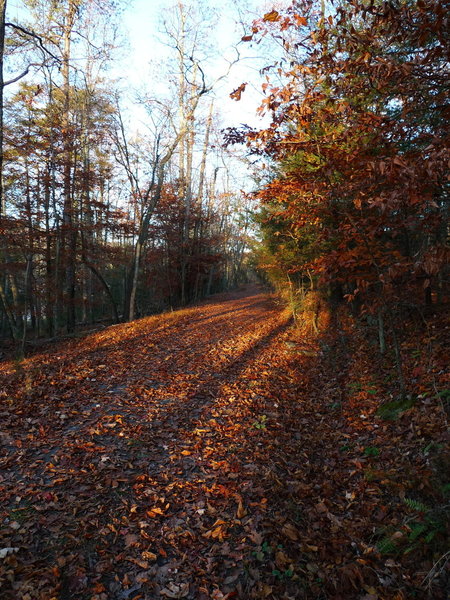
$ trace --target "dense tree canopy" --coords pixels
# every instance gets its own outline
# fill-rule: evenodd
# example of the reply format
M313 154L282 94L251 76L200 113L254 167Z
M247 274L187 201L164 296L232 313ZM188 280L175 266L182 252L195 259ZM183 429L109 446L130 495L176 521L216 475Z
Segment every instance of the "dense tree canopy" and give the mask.
M423 288L427 304L442 292L445 283L446 243L449 195L448 163L449 117L448 86L448 54L449 40L448 13L443 2L360 2L354 0L324 6L309 2L296 2L284 11L274 10L255 23L247 40L258 43L263 37L272 36L283 48L283 58L266 69L265 96L259 111L270 115L270 126L260 131L229 132L229 140L245 139L253 151L272 159L272 180L258 191L263 205L262 218L266 241L263 262L275 273L279 267L301 279L314 273L335 292L372 308L403 302L419 302L418 293ZM267 251L274 259L267 262Z

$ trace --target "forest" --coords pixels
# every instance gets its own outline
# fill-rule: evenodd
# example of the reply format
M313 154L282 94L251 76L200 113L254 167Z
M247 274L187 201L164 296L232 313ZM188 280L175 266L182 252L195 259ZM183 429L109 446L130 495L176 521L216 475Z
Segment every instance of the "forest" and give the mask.
M446 0L305 0L234 3L224 8L213 2L162 2L146 79L136 86L123 23L135 4L116 0L0 0L0 586L6 600L302 599L309 600L446 600L450 583L449 510L449 235L450 3Z
M114 80L113 66L118 43L117 25L121 7L112 2L77 2L22 2L32 22L24 24L8 23L3 2L3 64L1 196L2 216L1 335L14 341L75 332L76 327L100 321L116 322L184 305L233 285L245 278L243 265L247 243L248 218L243 201L227 179L231 168L221 147L219 119L211 92L220 75L214 80L204 71L208 48L204 31L212 17L205 8L196 11L176 4L161 26L169 49L164 90L160 93L144 90L133 102L145 112L145 123L130 123L130 106L125 106L123 86Z

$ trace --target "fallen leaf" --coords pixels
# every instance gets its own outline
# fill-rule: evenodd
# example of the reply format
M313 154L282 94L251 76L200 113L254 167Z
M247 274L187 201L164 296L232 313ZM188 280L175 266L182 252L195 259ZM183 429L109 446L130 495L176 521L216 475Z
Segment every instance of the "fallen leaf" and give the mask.
M244 508L243 505L242 500L239 500L238 506L236 514L237 518L240 519L244 518L247 514L247 512Z
M128 547L132 546L137 545L139 541L139 537L137 535L133 534L129 534L125 535L125 546Z
M189 583L181 584L177 584L171 583L160 591L160 595L165 596L169 598L182 598L186 597L189 593Z
M282 529L282 533L287 537L293 541L297 541L298 539L298 532L294 525L290 523L286 523L283 527Z

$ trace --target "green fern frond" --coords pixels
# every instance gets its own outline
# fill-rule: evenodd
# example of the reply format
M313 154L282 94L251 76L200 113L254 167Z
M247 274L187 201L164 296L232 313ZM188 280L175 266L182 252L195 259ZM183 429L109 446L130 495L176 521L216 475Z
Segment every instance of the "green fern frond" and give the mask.
M387 537L384 537L377 545L378 551L382 554L389 554L393 553L397 551L397 547L391 539Z
M410 509L415 511L416 512L426 513L429 512L430 508L424 504L419 501L412 499L408 498L404 498L404 502Z
M425 542L428 544L433 540L437 532L438 531L434 530L428 533L425 538Z
M412 527L408 537L409 541L413 541L417 539L428 529L427 525L419 523L415 523Z

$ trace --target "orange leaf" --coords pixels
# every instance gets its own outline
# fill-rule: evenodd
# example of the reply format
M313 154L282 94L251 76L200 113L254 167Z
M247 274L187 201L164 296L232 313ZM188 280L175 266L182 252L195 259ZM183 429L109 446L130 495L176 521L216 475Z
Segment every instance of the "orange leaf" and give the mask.
M302 25L305 26L307 25L307 19L304 17L299 15L295 15L294 19L295 19L297 25L302 26Z
M247 83L243 83L235 90L230 94L230 98L235 100L238 101L241 99L241 96L246 87Z
M270 12L265 14L263 18L264 21L272 22L276 22L280 20L280 15L277 10L273 10Z
M160 508L158 507L156 507L146 511L146 515L152 518L154 518L159 515L164 515L164 511Z

